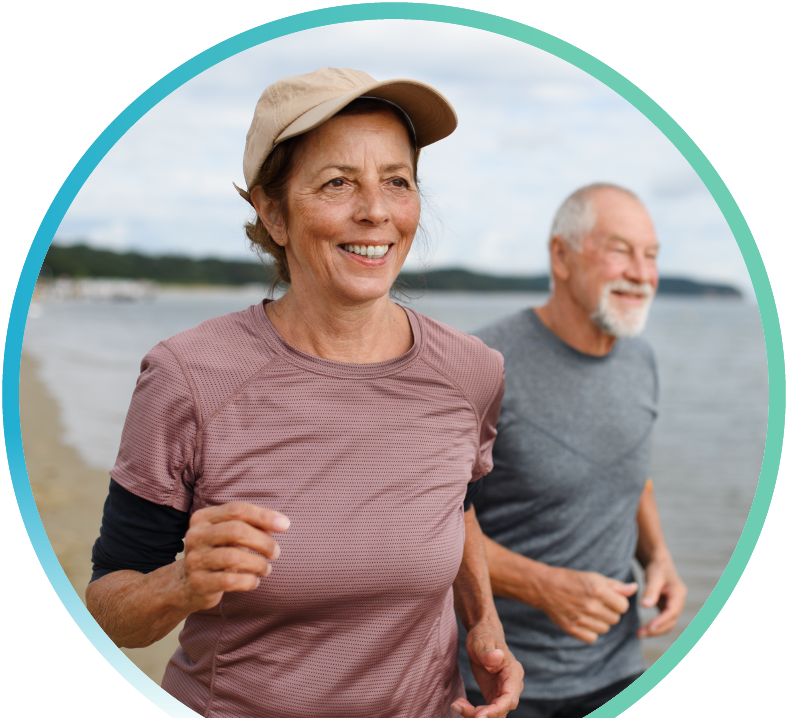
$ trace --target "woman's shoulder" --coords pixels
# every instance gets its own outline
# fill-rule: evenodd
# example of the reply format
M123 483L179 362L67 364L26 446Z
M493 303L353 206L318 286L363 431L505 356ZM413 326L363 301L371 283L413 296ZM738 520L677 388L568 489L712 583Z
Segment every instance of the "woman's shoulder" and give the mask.
M262 309L262 305L253 305L246 309L208 319L193 327L172 336L163 343L187 362L218 362L225 365L234 361L243 361L262 355L267 356L272 353L265 339L265 333L257 315Z
M262 309L262 305L256 305L244 310L212 318L167 339L152 349L143 361L143 372L148 364L161 366L177 364L185 379L209 405L221 400L267 365L276 355L257 314Z
M413 312L418 318L423 334L423 340L426 348L445 357L448 362L456 360L465 361L486 358L495 361L501 357L499 352L489 347L480 339L425 315Z
M489 347L478 338L419 313L415 312L422 334L422 345L421 356L428 364L453 381L468 395L476 396L484 404L489 396L495 394L503 378L503 357L498 351Z

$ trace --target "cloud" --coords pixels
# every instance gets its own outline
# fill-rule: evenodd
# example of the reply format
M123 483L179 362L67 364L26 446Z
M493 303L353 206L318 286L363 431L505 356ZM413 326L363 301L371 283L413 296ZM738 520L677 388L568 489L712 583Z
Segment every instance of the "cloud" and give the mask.
M280 38L251 49L209 69L164 99L120 140L88 180L61 224L62 236L89 236L92 242L150 251L251 258L242 228L250 207L237 196L230 182L242 180L241 164L246 132L255 105L264 87L277 79L331 65L363 69L376 78L412 77L433 84L451 100L459 115L459 127L452 136L423 150L420 175L434 211L434 222L425 221L431 239L407 265L430 262L435 266L462 266L509 274L542 271L546 264L544 242L554 211L564 198L580 185L604 179L637 191L652 212L661 238L663 263L674 271L741 282L747 275L736 245L720 211L681 154L647 119L606 86L575 67L536 48L483 31L436 23L405 21L375 21L320 28Z
M691 168L687 167L657 175L652 182L651 191L655 197L668 199L683 198L692 195L702 194L706 192L703 182Z

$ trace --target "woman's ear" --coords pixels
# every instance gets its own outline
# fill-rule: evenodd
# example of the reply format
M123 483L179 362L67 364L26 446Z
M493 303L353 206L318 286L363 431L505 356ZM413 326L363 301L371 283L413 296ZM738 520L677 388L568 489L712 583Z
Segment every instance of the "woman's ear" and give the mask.
M283 247L287 244L287 236L282 218L277 204L266 195L259 184L252 188L250 194L251 200L256 212L269 234L276 243Z

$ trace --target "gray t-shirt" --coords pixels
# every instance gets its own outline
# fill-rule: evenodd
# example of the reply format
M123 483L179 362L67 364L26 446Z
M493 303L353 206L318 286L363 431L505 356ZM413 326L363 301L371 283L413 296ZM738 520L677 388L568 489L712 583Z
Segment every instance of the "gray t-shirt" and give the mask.
M483 533L510 550L549 565L596 572L626 582L633 579L632 564L637 538L636 512L649 470L652 429L657 415L658 382L652 349L642 339L619 339L606 357L586 355L570 347L546 328L533 310L527 310L476 333L487 345L500 351L505 359L506 385L493 452L494 467L474 503ZM556 699L585 695L645 669L636 632L639 625L635 597L620 622L591 645L565 634L542 612L518 601L496 597L495 601L509 646L525 669L523 698ZM477 690L464 647L465 631L460 627L460 666L467 688Z

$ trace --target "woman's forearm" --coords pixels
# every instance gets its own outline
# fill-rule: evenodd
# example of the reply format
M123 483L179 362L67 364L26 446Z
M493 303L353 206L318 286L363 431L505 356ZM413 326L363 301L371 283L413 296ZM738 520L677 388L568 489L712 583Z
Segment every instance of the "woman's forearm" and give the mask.
M490 620L500 623L495 609L486 558L484 538L475 515L475 511L472 506L465 514L465 541L462 562L454 584L455 609L467 630L481 621Z
M178 625L191 611L183 604L180 578L182 561L177 561L147 574L126 570L113 572L89 584L86 591L86 605L93 617L112 640L120 647L135 648L148 646L164 637Z
M495 607L490 583L484 544L484 538L475 515L475 511L472 506L465 514L465 529L466 535L461 566L454 583L455 608L468 633L465 644L471 669L487 704L480 712L465 699L459 699L452 704L452 709L464 716L503 716L516 707L523 688L523 669L506 644L502 626Z
M146 574L127 570L113 572L90 584L86 592L86 604L93 617L116 644L125 647L144 647L164 637L190 613L212 608L220 602L224 593L230 591L251 591L259 586L261 578L271 574L271 564L281 553L271 533L287 531L290 519L275 511L239 501L217 506L198 510L191 516L189 529L184 538L185 558Z

